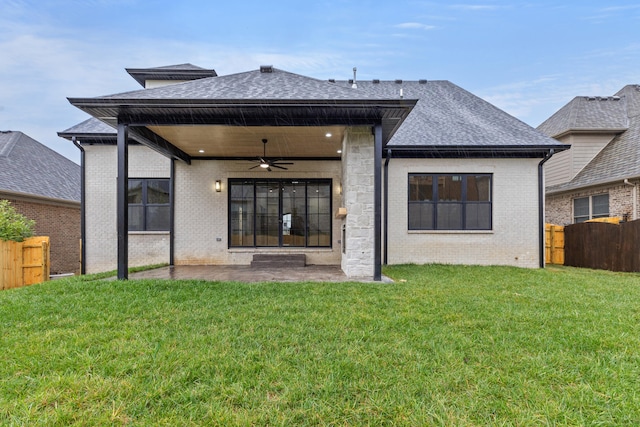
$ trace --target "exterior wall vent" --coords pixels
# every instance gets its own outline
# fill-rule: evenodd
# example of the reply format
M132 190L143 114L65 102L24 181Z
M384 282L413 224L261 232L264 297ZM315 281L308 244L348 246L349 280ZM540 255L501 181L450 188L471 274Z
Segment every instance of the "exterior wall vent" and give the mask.
M261 65L260 68L260 72L263 73L273 73L273 66L271 65Z

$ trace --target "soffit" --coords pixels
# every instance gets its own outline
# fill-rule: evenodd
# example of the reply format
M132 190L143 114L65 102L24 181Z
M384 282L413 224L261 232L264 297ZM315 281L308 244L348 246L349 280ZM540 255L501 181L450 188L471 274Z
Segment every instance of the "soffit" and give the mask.
M337 151L341 149L346 126L294 126L288 127L266 126L234 126L212 125L175 125L173 126L146 126L149 130L160 136L192 157L253 158L264 153L262 139L268 139L266 150L267 157L297 158L320 157L340 157ZM325 136L329 133L330 137Z

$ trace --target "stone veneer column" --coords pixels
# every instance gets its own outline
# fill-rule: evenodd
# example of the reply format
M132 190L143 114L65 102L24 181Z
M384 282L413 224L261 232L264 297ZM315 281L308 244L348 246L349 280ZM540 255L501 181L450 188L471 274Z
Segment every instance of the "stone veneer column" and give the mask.
M346 229L346 253L343 252L341 266L347 277L372 279L374 274L374 137L370 127L349 128L343 143L343 201L347 211L347 215L345 219Z

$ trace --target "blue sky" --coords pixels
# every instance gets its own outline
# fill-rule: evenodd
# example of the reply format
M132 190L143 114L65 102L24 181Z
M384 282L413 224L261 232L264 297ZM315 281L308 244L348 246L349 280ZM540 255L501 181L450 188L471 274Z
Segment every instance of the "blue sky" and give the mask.
M55 134L89 117L69 104L66 97L92 97L141 88L125 71L124 67L141 68L187 63L214 69L220 75L252 70L264 64L320 79L351 79L353 66L358 68L358 79L411 79L449 80L535 127L577 95L611 95L627 84L640 84L640 3L625 0L593 1L424 1L420 0L370 1L325 0L303 1L246 1L38 0L0 0L0 130L19 130L78 162L80 157L75 147Z

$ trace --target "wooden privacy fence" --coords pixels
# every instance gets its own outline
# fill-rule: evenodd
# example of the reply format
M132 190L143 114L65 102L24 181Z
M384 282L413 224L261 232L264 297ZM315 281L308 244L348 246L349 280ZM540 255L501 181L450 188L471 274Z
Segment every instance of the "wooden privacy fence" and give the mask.
M580 267L626 272L640 272L640 220L617 224L602 222L588 222L570 225L565 227L565 265Z
M545 262L548 264L557 264L561 265L564 264L564 248L565 244L564 237L564 227L559 225L549 224L545 224Z
M49 236L42 237L33 237L26 239L22 242L4 241L0 240L0 290L15 288L43 282L49 280L50 272L50 261Z

